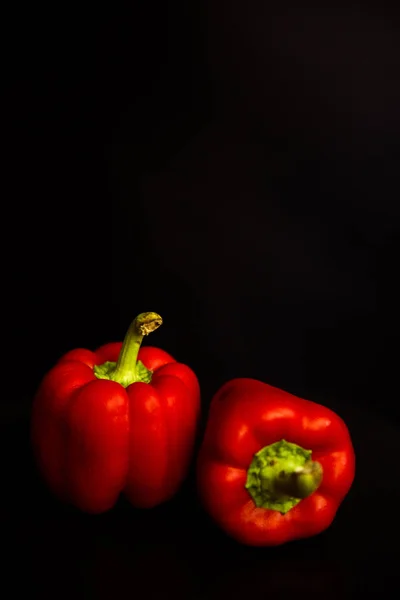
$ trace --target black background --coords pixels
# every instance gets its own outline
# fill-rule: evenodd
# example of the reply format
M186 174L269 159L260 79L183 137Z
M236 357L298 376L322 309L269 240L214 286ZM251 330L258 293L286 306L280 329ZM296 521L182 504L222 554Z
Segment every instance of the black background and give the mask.
M177 0L159 7L150 3L75 9L70 6L18 8L4 19L6 34L5 70L3 232L3 281L5 332L4 383L8 391L1 397L4 523L14 587L28 583L32 597L75 595L106 599L122 592L145 598L207 598L282 595L347 597L389 585L397 548L399 491L396 460L400 415L397 386L399 318L398 263L400 213L398 184L400 16L384 3L371 3L363 7L285 3L274 9L268 2ZM193 467L185 486L173 501L150 512L135 511L121 501L111 513L93 519L57 504L41 485L31 460L28 432L31 399L43 375L65 351L121 339L133 316L148 309L161 313L165 323L151 341L193 367L201 381L203 409L200 442L211 396L226 379L239 376L254 377L336 409L350 426L357 455L357 478L332 527L323 536L275 549L257 550L236 545L211 524L196 500Z

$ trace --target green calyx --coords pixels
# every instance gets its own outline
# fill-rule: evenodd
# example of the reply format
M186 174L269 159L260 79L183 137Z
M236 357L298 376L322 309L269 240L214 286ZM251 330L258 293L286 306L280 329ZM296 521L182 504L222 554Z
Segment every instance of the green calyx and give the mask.
M247 480L245 486L257 507L278 511L284 515L302 500L316 491L321 483L323 474L322 466L317 462L311 460L312 452L297 445L283 440L265 447L255 454L247 473Z
M123 387L127 387L133 383L139 382L150 383L152 378L152 371L146 368L142 362L137 360L140 347L144 336L154 331L163 324L161 316L153 312L147 312L139 315L133 320L126 334L117 362L106 362L101 365L94 366L94 373L97 378L111 380L120 383Z
M129 373L122 377L120 382L118 379L118 372L116 374L117 362L107 361L101 365L97 365L94 367L94 371L97 378L102 379L106 379L116 381L125 387L134 382L139 382L150 383L152 378L152 371L146 368L144 364L138 360L136 364L135 379L131 381L131 374Z

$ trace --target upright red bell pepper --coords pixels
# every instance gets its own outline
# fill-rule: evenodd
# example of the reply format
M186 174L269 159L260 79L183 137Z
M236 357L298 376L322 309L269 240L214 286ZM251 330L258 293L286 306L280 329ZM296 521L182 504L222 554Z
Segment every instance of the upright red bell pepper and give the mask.
M163 323L160 315L151 312L140 314L132 323L123 342L106 344L94 352L84 349L76 349L65 354L43 379L33 403L31 431L34 454L43 477L52 491L61 499L86 512L101 513L111 508L122 492L135 507L150 508L171 498L179 488L185 476L193 450L196 426L200 408L200 393L198 381L193 371L187 366L177 362L163 350L152 347L140 347L143 337L158 328Z
M355 473L355 456L349 432L343 420L331 410L314 402L298 398L288 393L256 380L243 378L232 380L221 387L212 400L205 434L198 457L197 466L198 488L203 505L217 524L229 535L244 544L256 546L280 545L291 540L309 537L320 533L331 524L342 501L351 487Z

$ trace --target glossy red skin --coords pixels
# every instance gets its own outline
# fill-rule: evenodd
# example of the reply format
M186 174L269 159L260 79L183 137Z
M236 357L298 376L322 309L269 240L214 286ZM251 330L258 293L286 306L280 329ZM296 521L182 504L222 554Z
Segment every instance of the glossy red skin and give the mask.
M331 410L313 402L298 398L286 392L252 379L234 379L222 386L212 400L207 427L197 461L198 491L204 507L216 523L229 535L241 543L253 546L275 546L297 539L313 536L322 532L332 523L339 506L351 487L355 473L355 456L349 432L343 420ZM264 447L282 439L312 451L312 458L323 466L323 480L317 491L283 515L276 511L256 507L245 487L247 471L255 453Z
M96 379L92 368L107 361L116 362L123 343L113 343L102 346L95 353L85 349L72 350L62 357L44 378L33 403L31 431L34 454L44 479L52 491L62 500L88 513L102 513L113 507L122 492L135 507L151 508L171 498L179 488L186 474L192 454L200 405L200 393L198 379L189 367L176 361L163 350L148 346L140 349L138 358L153 374L151 384L136 382L126 388L116 382Z

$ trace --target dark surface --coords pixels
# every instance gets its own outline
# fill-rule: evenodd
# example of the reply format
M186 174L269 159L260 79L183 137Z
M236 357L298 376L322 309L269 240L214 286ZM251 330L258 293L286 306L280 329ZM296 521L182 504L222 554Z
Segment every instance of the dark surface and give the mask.
M396 574L400 527L397 440L399 433L398 371L399 299L397 282L400 220L398 194L400 18L380 3L362 10L289 6L269 11L266 3L208 2L169 2L159 13L147 2L141 7L60 13L34 9L9 16L4 147L6 151L3 221L3 257L5 385L1 398L2 538L7 557L2 568L15 593L28 583L31 598L54 597L112 598L121 593L150 598L322 597L339 598L382 592ZM144 310L157 310L165 323L151 341L194 368L202 386L203 418L199 434L200 442L211 397L225 380L239 376L254 377L336 409L350 427L357 456L357 477L330 530L315 538L273 549L251 549L234 544L213 526L197 503L193 471L175 500L150 512L133 510L122 500L110 514L92 518L60 505L45 490L32 464L28 434L32 397L43 375L65 351L75 347L91 347L122 338L133 316Z

